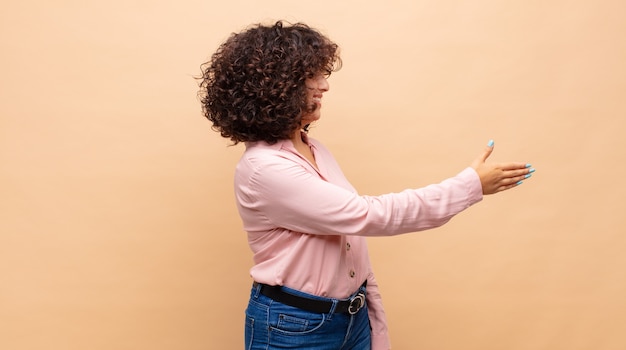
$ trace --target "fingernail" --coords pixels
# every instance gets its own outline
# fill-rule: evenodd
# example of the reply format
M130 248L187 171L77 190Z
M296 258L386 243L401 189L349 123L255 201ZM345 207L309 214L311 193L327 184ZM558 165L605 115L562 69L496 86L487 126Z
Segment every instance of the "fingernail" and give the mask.
M523 182L524 181L519 181L515 184L517 185L521 185Z
M529 164L525 164L527 165L524 167L529 168L533 165Z
M530 174L527 174L523 177L526 179L531 177L533 175L529 173Z
M488 147L492 147L494 145L494 141L493 140L489 140L488 145Z
M533 168L532 167L529 171L529 173L531 173L535 172L535 169Z

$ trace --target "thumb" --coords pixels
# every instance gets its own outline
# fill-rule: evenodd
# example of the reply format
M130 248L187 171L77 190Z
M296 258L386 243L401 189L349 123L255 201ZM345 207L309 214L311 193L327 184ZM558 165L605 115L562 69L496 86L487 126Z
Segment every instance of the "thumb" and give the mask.
M476 168L482 163L484 163L491 154L493 152L494 146L494 141L490 140L487 145L484 149L482 153L475 159L472 165L472 167Z

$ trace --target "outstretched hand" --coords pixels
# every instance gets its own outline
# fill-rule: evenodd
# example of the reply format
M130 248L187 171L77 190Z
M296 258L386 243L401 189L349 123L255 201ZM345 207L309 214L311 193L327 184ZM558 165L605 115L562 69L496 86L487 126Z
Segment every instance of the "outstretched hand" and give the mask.
M484 195L494 194L517 186L521 184L523 180L529 178L534 171L530 164L524 163L486 163L486 161L493 151L494 147L493 141L490 141L481 154L471 163L471 167L476 171L481 181L482 189Z

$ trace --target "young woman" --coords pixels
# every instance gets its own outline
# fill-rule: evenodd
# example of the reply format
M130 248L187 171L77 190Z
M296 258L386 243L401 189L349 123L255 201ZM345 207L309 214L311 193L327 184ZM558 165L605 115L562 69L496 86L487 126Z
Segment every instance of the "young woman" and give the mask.
M485 162L493 150L492 141L471 164L455 176L431 186L378 196L359 195L346 178L330 152L321 143L307 135L309 125L321 117L322 97L329 89L328 77L341 66L337 45L308 25L278 22L272 25L255 25L239 33L232 34L203 66L200 93L204 115L212 122L213 128L235 144L243 142L246 148L237 166L234 182L237 205L254 259L250 273L254 281L246 311L245 328L245 349L321 349L386 350L390 348L385 315L376 280L370 264L365 237L395 235L438 227L487 195L516 187L535 170L525 163L490 164Z

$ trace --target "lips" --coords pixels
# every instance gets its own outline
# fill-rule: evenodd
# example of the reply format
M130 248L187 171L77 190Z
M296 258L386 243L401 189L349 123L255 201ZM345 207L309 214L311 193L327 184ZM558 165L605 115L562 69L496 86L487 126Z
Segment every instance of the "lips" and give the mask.
M321 105L322 95L314 95L312 99L312 101L316 104Z

